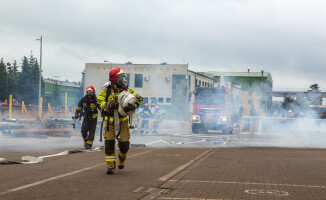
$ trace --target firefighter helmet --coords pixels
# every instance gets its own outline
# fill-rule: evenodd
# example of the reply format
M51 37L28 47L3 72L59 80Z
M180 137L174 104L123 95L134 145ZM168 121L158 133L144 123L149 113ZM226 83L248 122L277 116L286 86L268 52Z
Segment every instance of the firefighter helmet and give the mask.
M111 83L116 83L116 76L121 74L125 74L125 73L122 69L118 67L115 67L111 69L109 73L109 81L113 82Z
M95 94L95 90L94 86L90 85L86 88L86 94L89 95L94 95Z

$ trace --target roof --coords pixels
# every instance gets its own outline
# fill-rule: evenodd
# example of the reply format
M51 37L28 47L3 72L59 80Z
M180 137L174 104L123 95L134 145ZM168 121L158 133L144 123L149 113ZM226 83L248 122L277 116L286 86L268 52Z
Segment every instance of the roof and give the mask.
M72 82L63 81L51 79L49 77L48 79L44 79L44 82L51 83L51 84L55 84L58 83L56 84L69 87L73 87L78 88L82 85L80 83Z
M227 76L244 77L260 77L262 76L261 72L225 72L213 71L209 71L204 74L211 74L215 76ZM271 76L269 72L264 72L263 75L263 77L266 77Z
M127 63L114 63L106 62L103 62L99 63L85 63L85 65L137 65L142 66L140 65L155 66L163 66L161 65L166 66L188 66L188 64L173 64L164 62L159 64L148 64L150 63L146 64L145 63L143 64L137 64L131 63L125 62Z
M205 77L211 80L215 80L213 78L208 76L205 74L200 73L196 72L193 71L188 69L188 72L194 73L194 74Z

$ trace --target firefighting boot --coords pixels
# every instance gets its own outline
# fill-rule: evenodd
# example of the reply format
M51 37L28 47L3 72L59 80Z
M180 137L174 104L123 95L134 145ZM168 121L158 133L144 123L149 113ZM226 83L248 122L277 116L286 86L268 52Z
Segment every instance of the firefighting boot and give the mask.
M93 142L91 141L87 141L86 144L85 148L87 149L91 149Z
M107 174L114 174L116 165L115 163L116 157L114 154L110 156L106 156L107 170Z
M87 144L88 137L83 137L84 142L84 146L86 150L88 145Z
M126 159L127 155L128 154L124 154L119 151L119 153L118 158L119 156L118 167L119 169L123 169L124 167L124 163Z

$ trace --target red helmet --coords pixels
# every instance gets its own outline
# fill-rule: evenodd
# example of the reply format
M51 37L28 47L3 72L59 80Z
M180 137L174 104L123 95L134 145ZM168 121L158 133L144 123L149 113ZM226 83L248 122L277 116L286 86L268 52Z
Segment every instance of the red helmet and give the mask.
M109 73L109 81L112 81L110 82L115 83L116 81L116 76L121 74L125 74L125 73L122 69L118 67L115 67L111 69Z
M94 92L95 94L95 90L94 86L90 85L86 88L86 91L90 91L90 90Z
M147 103L145 103L145 107L149 107L149 104Z
M155 109L158 110L159 110L159 106L156 106Z

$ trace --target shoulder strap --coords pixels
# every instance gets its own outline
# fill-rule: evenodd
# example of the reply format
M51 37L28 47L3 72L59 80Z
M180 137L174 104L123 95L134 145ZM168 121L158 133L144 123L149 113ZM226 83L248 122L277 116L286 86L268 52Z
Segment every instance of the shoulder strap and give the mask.
M109 95L110 97L111 91L111 85L110 83L107 87L106 96L105 102L109 101L108 100Z

